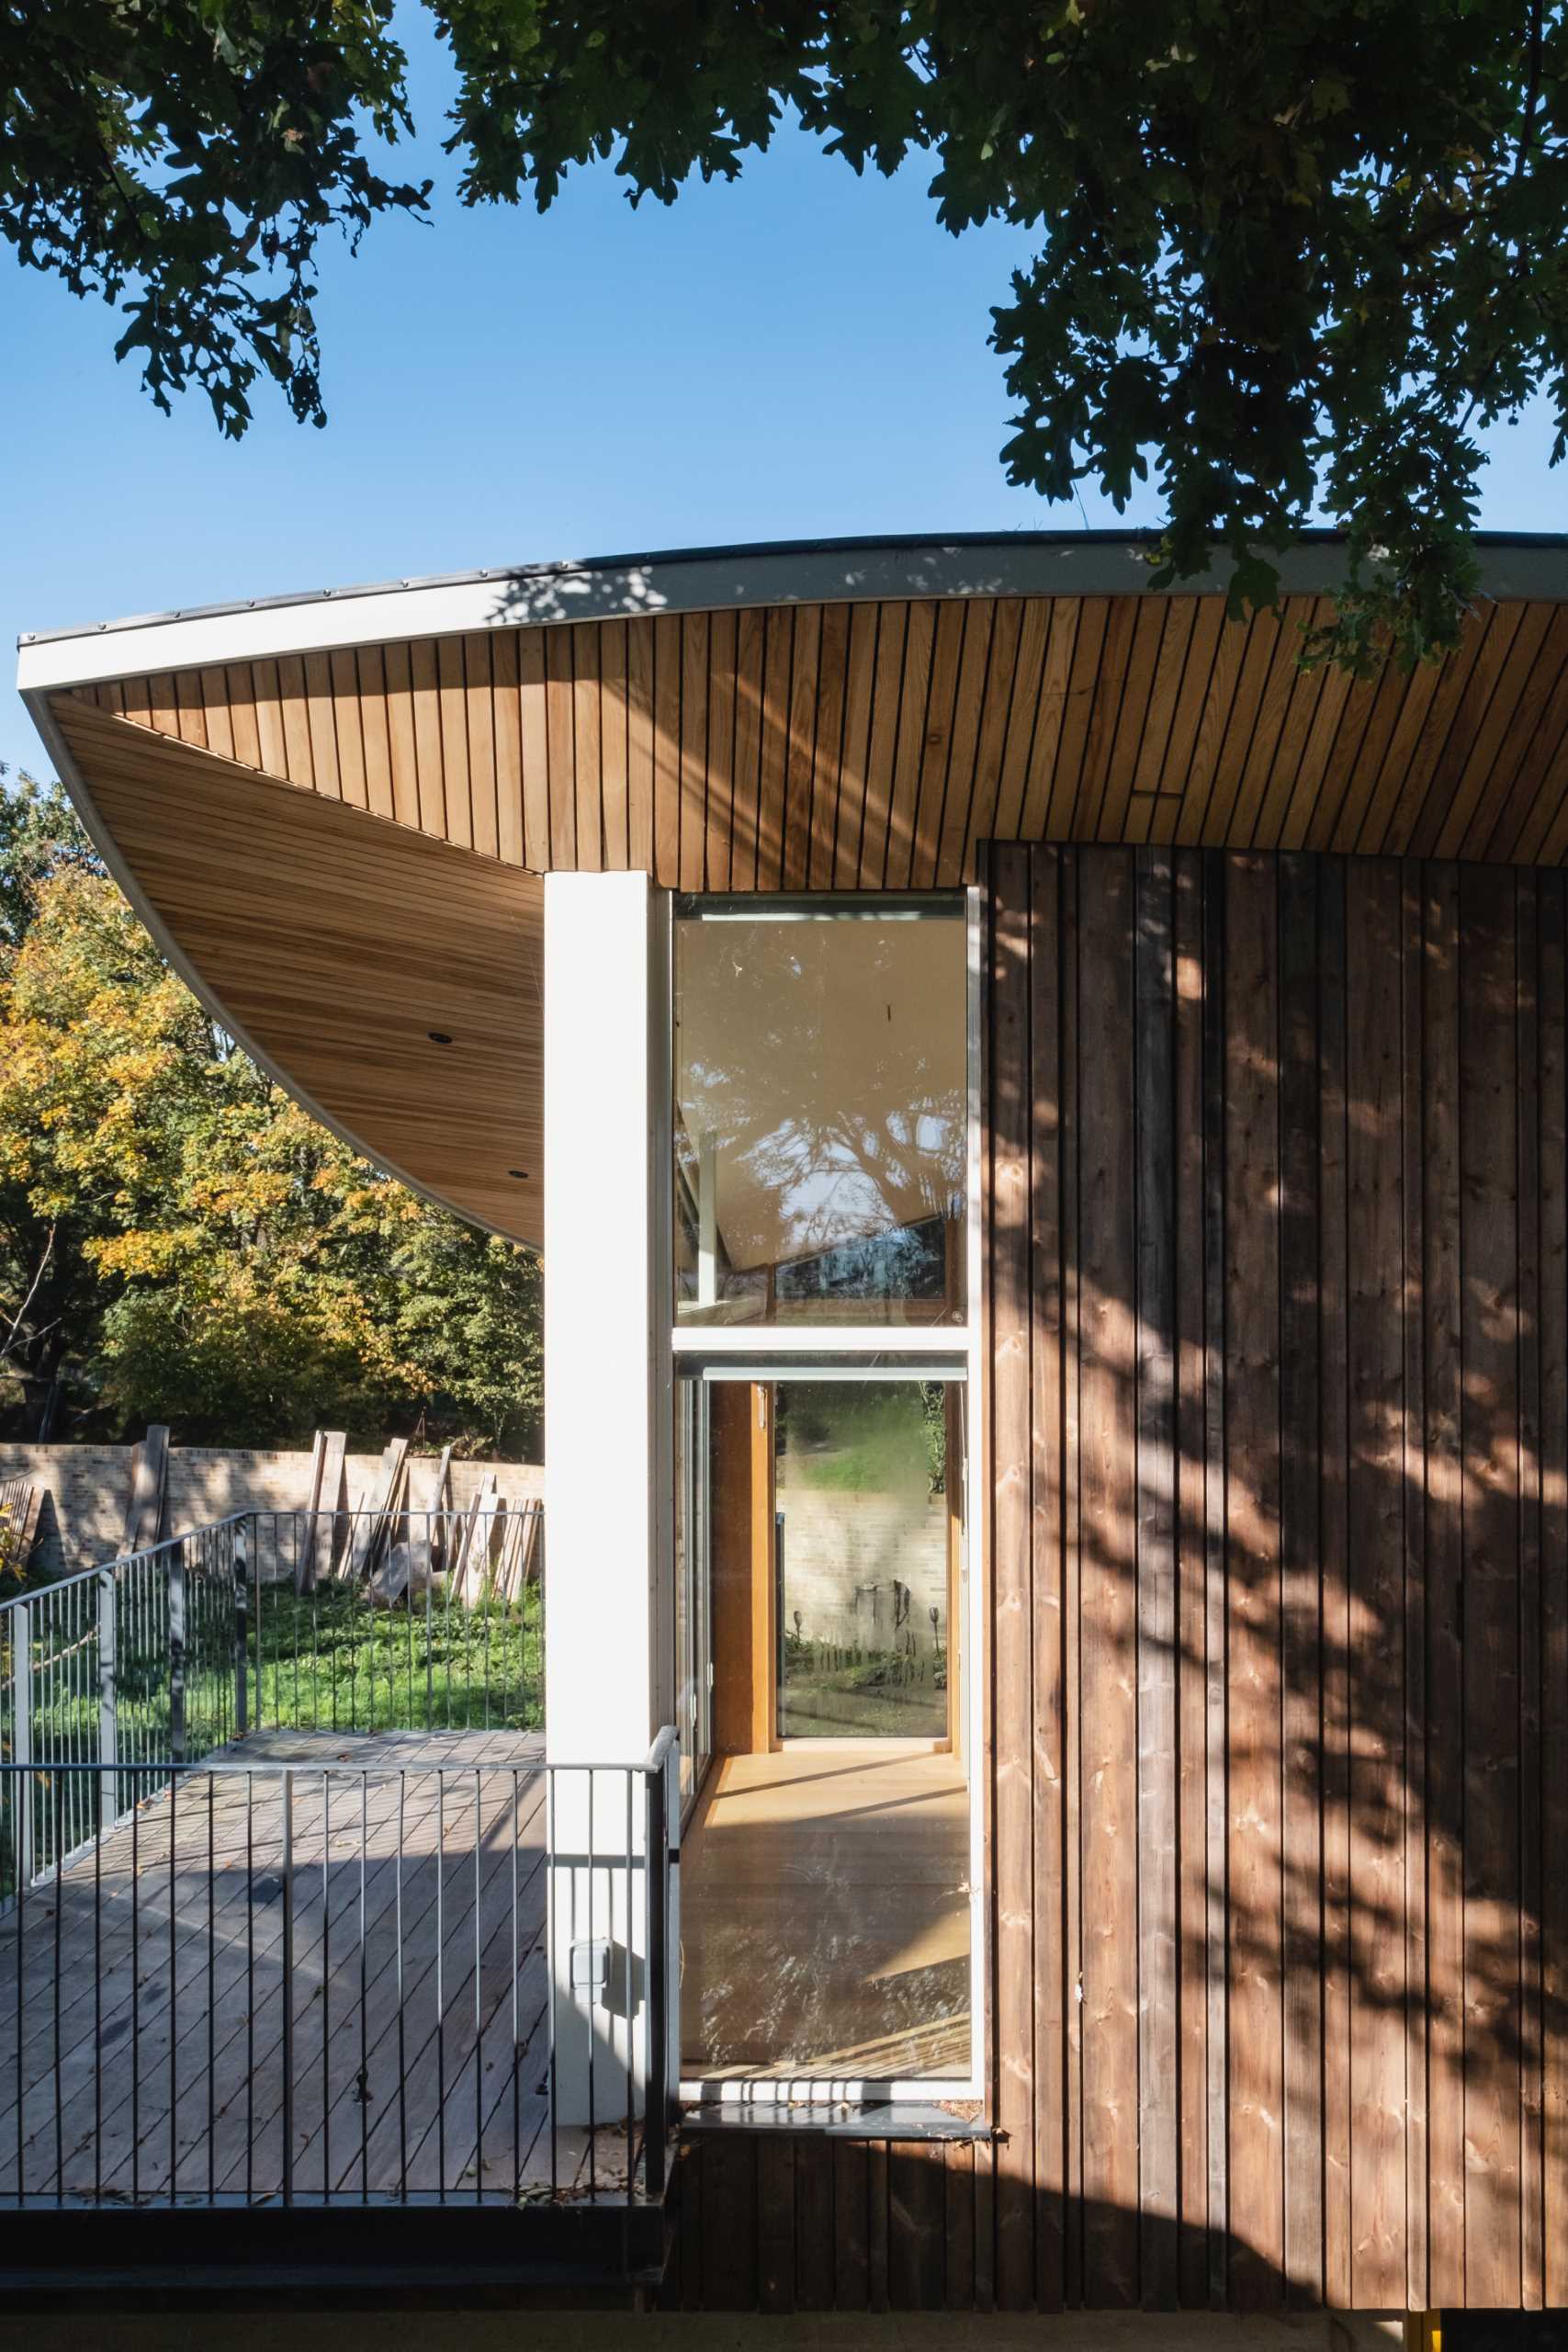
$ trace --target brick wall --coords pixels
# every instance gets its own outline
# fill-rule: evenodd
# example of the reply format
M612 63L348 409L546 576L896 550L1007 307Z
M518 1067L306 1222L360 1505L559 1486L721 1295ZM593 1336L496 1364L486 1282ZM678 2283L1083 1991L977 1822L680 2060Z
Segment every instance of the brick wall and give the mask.
M119 1547L130 1487L130 1446L0 1444L0 1479L22 1475L43 1489L31 1573L47 1577L70 1573L113 1558ZM183 1532L242 1510L299 1510L309 1503L311 1453L193 1447L171 1448L161 1533ZM453 1461L450 1491L458 1507L474 1498L487 1475L494 1475L499 1492L511 1501L543 1496L543 1471L538 1465ZM380 1455L366 1453L346 1457L349 1506L372 1505L380 1491ZM434 1504L437 1456L412 1457L409 1501L416 1510Z
M784 1520L785 1605L791 1618L799 1611L804 1639L867 1646L882 1646L894 1578L911 1588L910 1629L920 1652L933 1645L930 1609L938 1608L945 1638L949 1521L945 1497L931 1498L922 1512L912 1512L906 1496L787 1486L781 1479L776 1501ZM871 1597L879 1589L883 1608Z

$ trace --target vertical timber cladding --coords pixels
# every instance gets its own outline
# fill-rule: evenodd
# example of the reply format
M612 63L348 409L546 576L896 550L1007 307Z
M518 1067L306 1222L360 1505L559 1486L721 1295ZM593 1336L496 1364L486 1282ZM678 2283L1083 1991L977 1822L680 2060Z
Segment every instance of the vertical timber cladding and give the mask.
M695 2309L1568 2305L1568 978L1563 875L1386 860L1002 845L990 850L985 1092L992 1600L988 1774L992 1871L990 2064L997 2137L974 2145L710 2134L685 2143L668 2303Z
M1536 2307L1568 2302L1568 1270L1563 877L1391 861L1007 846L990 852L987 1171L992 1389L995 2289L1002 2303Z

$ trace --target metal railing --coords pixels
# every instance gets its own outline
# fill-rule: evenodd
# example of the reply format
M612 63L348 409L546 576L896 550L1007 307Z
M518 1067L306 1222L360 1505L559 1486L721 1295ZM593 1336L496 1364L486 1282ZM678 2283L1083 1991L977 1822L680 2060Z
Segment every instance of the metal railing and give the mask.
M667 2183L677 1913L678 1745L667 1731L639 1765L289 1765L157 1762L158 1791L117 1822L95 1765L0 1767L0 2205L658 2204ZM62 1862L46 1885L17 1866L21 1823L42 1810Z
M243 1513L20 1596L0 1607L0 1765L99 1769L111 1820L155 1786L162 1760L194 1763L250 1730L534 1730L543 1725L542 1511L534 1504L517 1511ZM94 1834L96 1817L83 1776L68 1779L61 1820L47 1807L14 1824L19 1861L37 1875Z
M544 1591L542 1506L400 1513L394 1521L376 1511L261 1511L246 1517L246 1654L253 1668L246 1719L257 1726L349 1730L534 1730L543 1727Z
M10 1860L30 1875L44 1871L96 1832L100 1799L113 1815L127 1810L156 1782L159 1759L207 1754L243 1727L236 1716L236 1577L243 1549L237 1521L225 1521L27 1593L0 1607L0 1764L62 1771L58 1805L42 1802L43 1778L29 1783L39 1800L30 1813L13 1808L7 1830L15 1844ZM102 1775L103 1788L95 1792L85 1767Z

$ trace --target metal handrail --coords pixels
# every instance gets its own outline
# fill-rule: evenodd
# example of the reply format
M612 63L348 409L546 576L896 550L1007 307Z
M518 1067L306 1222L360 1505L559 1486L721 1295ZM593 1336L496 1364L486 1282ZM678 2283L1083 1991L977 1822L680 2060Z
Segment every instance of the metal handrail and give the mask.
M206 1522L133 1551L117 1555L107 1561L54 1578L0 1603L0 1619L55 1594L146 1560L171 1547L209 1536L227 1527L243 1525L253 1514L242 1511Z
M665 1731L642 1763L599 1766L491 1759L308 1762L220 1755L199 1764L160 1759L160 1786L126 1825L100 1811L88 1846L62 1860L51 1902L37 1912L25 1879L0 1890L0 2011L10 2023L0 2071L0 2206L468 2202L555 2199L639 2207L661 2203L669 2183L678 1900L669 1827L679 1793L679 1742ZM103 1776L91 1763L0 1764L0 1862L16 1854L15 1823L41 1792L62 1835L73 1785L101 1807ZM588 1931L625 1944L622 1972L583 1986L573 1961L585 1905ZM587 2102L561 2121L553 2090L562 2033L586 2062ZM587 1810L587 1854L562 1853L540 1833L558 1804Z
M23 1594L0 1606L0 1761L102 1770L111 1815L118 1817L170 1767L191 1762L256 1728L387 1729L535 1728L543 1723L542 1508L533 1501L513 1511L477 1505L447 1512L236 1512ZM48 1809L23 1826L23 1864L35 1872L55 1858L53 1813ZM65 1851L79 1846L88 1819L74 1792Z

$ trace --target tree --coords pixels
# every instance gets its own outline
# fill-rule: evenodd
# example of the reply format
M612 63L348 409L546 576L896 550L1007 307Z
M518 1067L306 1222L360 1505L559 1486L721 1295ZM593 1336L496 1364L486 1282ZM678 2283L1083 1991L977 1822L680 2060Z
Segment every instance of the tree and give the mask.
M690 174L732 180L790 113L858 173L931 154L939 220L953 232L996 219L1036 233L1040 251L994 313L1018 414L1004 456L1010 479L1060 501L1092 479L1121 506L1152 471L1168 516L1155 576L1163 583L1201 571L1215 540L1234 557L1236 610L1276 599L1276 555L1321 508L1347 526L1350 579L1320 653L1358 662L1382 641L1411 660L1453 643L1473 591L1480 429L1542 393L1568 426L1567 18L1562 7L1490 0L428 0L461 74L452 136L465 201L553 201L570 167L612 157L631 198L671 202ZM137 353L154 400L199 384L228 433L243 431L257 373L276 378L298 415L323 421L312 271L319 236L335 225L355 239L378 213L425 209L429 187L381 179L365 149L412 127L389 0L62 0L0 17L0 226L25 260L125 307L119 354Z
M378 1441L390 1429L414 1430L475 1453L532 1446L540 1376L538 1267L527 1252L477 1233L374 1170L318 1125L240 1053L162 961L125 899L98 866L57 788L32 787L0 802L0 917L10 928L0 952L0 1424L47 1436L65 1414L75 1431L117 1433L163 1419L188 1441L259 1443L298 1441L323 1424Z

